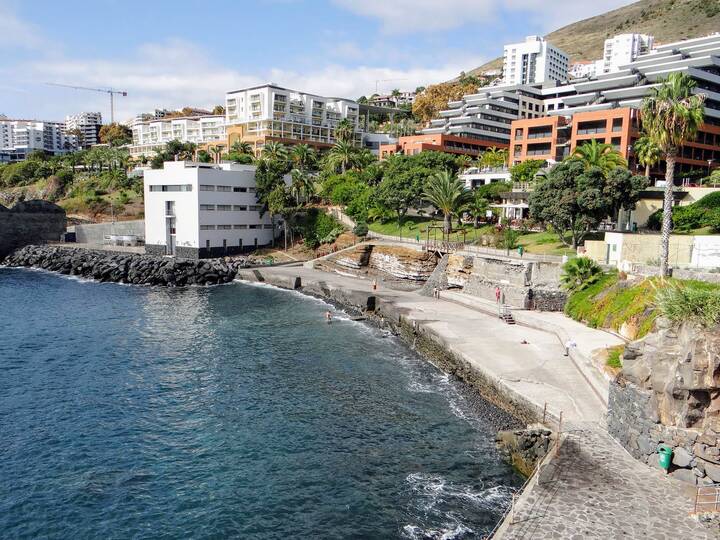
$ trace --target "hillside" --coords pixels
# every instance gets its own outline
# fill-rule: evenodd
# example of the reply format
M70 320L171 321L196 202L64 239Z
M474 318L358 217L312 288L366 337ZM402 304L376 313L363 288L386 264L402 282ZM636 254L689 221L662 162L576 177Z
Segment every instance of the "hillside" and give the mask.
M587 19L568 25L547 35L546 39L570 55L571 63L581 60L593 60L601 58L605 39L617 34L635 32L654 35L657 43L667 43L683 39L703 36L720 30L720 0L642 0L630 5ZM498 69L502 67L502 59L498 58L471 71L473 75L489 69Z

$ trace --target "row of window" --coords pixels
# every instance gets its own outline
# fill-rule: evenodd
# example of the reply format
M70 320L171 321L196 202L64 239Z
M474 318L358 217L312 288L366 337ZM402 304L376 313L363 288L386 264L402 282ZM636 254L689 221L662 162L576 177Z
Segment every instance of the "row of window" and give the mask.
M229 225L225 224L223 225L200 225L200 230L229 230L236 229L234 230L257 229L263 229L273 230L273 224L249 224L239 224Z
M262 205L246 205L210 204L200 204L200 210L203 211L258 211L262 210Z
M212 185L202 184L198 187L200 191L207 191L228 192L245 193L247 192L252 193L256 191L254 187L236 187L224 185Z
M150 185L149 190L152 192L192 192L192 184L186 184L184 185Z

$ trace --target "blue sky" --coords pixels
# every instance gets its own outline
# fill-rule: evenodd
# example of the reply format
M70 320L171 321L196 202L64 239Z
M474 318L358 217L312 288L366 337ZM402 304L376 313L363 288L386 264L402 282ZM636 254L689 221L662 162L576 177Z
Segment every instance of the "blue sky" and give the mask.
M95 109L109 117L108 98L99 94L48 87L45 82L124 89L130 94L116 101L116 119L125 120L136 113L161 108L222 104L225 90L271 81L281 85L320 94L355 98L375 91L376 80L393 80L379 83L380 92L396 87L409 89L446 80L502 54L502 45L532 34L543 34L571 22L631 3L627 0L590 1L518 0L278 0L160 1L156 0L36 1L0 0L0 105L0 113L13 118L62 119L66 114Z

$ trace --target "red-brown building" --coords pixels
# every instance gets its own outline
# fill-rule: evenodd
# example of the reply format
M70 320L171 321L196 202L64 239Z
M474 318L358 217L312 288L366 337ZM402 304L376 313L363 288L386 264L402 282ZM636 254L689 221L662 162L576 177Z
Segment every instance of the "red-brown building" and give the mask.
M393 154L413 155L425 151L436 151L460 155L475 157L479 155L490 147L507 148L506 144L497 142L445 134L424 134L400 137L397 143L380 145L379 149L380 159L384 159Z
M549 161L560 161L571 154L576 147L592 140L613 145L628 161L631 169L642 172L632 148L634 143L640 137L638 120L639 110L631 108L617 108L599 111L575 113L571 116L553 116L513 121L511 126L510 159L511 164L516 164L529 159L537 159ZM704 124L695 140L686 144L681 150L676 162L676 176L694 170L702 170L707 171L720 165L720 126ZM665 163L661 162L651 169L651 176L658 178L664 177Z

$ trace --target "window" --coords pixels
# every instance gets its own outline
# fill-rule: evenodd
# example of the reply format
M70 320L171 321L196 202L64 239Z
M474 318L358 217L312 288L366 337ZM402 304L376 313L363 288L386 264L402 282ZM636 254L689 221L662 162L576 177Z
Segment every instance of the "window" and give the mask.
M255 225L249 225L248 228L251 229L259 229L263 227L261 225L257 225L253 224Z
M149 189L152 192L188 192L192 191L192 185L151 185Z
M217 228L219 230L229 230L233 227L230 225L218 225Z
M266 224L265 226L264 224L264 229L271 229L269 230L273 229L273 225L271 224Z
M233 205L233 211L247 211L248 207L245 205Z
M201 204L200 206L200 210L203 211L214 211L215 209L215 205L207 204Z
M215 225L200 225L200 230L215 230Z
M232 205L219 205L221 204L217 205L217 210L220 211L228 211L232 210Z
M227 186L220 185L216 186L216 191L221 192L230 192L231 190L231 186Z
M233 225L233 228L237 230L243 230L247 229L247 225L245 224L237 224Z
M255 193L256 191L257 190L253 187L249 187L248 189L247 187L247 192L251 193Z
M247 192L247 188L243 187L233 187L233 192L239 192L243 193Z
M215 191L215 186L213 185L205 185L201 184L199 187L199 190L202 191Z
M262 206L260 205L250 205L249 208L250 211L260 211L262 208Z
M206 240L206 249L210 249L210 240L208 240L210 239Z

